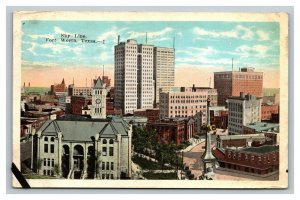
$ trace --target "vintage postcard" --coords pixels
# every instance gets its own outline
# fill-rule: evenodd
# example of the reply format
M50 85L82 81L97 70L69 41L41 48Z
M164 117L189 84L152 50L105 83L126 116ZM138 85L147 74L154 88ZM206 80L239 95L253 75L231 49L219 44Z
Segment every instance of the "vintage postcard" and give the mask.
M288 188L288 15L284 13L220 13L174 12L58 12L18 11L14 13L13 36L13 162L18 170L13 171L13 187L24 187L24 182L33 188L220 188Z

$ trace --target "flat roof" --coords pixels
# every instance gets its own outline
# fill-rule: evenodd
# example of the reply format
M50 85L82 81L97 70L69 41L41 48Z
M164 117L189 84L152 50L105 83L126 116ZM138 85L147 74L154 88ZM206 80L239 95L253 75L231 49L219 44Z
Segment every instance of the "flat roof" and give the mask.
M263 145L265 146L255 147L251 147L243 149L242 151L250 152L259 153L265 153L270 152L277 151L279 150L279 146L278 145L274 146L276 145L272 146L274 145Z
M254 129L259 132L268 130L274 128L278 128L279 126L279 124L275 123L258 122L254 123L251 123L245 126L248 128Z

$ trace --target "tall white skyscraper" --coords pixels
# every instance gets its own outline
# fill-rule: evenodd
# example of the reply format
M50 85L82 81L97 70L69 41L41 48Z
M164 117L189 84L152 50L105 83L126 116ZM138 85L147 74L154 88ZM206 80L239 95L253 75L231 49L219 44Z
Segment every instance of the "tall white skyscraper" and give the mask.
M137 109L151 109L156 102L155 96L159 94L159 90L161 87L163 91L168 91L168 88L174 87L174 49L155 47L153 45L143 44L138 44L136 40L130 39L126 42L122 42L115 46L115 72L114 70L115 78L115 108L123 110L123 114L132 113Z
M159 93L162 92L171 92L171 90L174 86L175 68L175 54L174 48L158 47L154 47L154 70L155 90L155 104L159 103Z

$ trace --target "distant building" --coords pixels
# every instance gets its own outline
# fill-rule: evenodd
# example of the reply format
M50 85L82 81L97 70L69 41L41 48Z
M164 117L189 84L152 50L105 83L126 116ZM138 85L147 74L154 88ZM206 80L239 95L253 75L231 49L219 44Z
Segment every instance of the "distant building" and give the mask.
M192 137L194 137L196 133L195 120L192 118L167 118L159 121L153 122L148 122L147 125L147 129L150 130L155 131L157 134L157 138L158 142L163 142L161 143L167 144L172 142L176 144L180 144L180 143L189 141Z
M248 94L241 92L239 96L233 97L228 97L228 130L229 134L243 134L244 126L245 126L251 123L260 122L261 120L261 99L256 97L256 96Z
M239 149L233 148L228 148L224 150L217 148L213 151L214 156L216 157L220 167L234 172L235 173L243 173L249 175L259 176L264 177L274 174L278 174L279 166L279 146L265 145L266 146L255 147L251 147Z
M162 92L171 92L172 88L173 86L174 88L175 70L175 49L173 48L159 47L154 47L154 64L153 68L154 74L153 73L154 78L155 90L155 102L153 103L158 104L159 102L159 93Z
M210 107L210 124L216 128L223 129L227 129L228 125L228 109L227 109L223 106L217 106L213 107Z
M277 104L266 104L262 103L261 108L261 120L264 121L268 121L272 120L272 114L278 114L279 112L279 105Z
M248 93L254 95L258 97L262 97L263 95L262 91L263 87L263 73L261 72L256 72L255 73L254 68L241 68L241 70L239 71L214 72L214 88L217 89L218 95L218 105L221 106L225 106L226 104L226 100L231 96L239 96L240 92Z
M213 101L212 101L211 105L216 105L217 99L217 94L215 89L209 88L201 88L194 90L190 88L182 88L181 92L176 92L160 93L160 104L159 102L160 117L161 119L165 118L182 117L188 117L195 116L199 112L204 113L201 115L202 119L202 123L206 123L206 117L207 109L206 102L207 98L212 97Z
M148 119L146 117L136 116L125 116L121 118L128 123L138 127L143 128L146 126Z
M67 90L66 85L64 80L64 78L60 84L57 84L51 85L50 90L50 94L52 95L56 95L58 96L62 94L67 94Z
M158 108L154 108L152 109L139 109L134 111L134 116L148 117L147 118L149 123L150 122L154 122L158 120L159 120L159 110Z
M71 99L70 108L71 114L78 115L82 115L83 108L87 107L87 106L92 104L92 97L90 96L91 97L81 96L72 96Z

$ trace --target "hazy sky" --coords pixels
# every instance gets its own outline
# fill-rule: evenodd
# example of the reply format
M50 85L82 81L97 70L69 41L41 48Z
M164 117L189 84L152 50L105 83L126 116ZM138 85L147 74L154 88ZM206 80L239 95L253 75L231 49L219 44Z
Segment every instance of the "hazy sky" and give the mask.
M138 43L145 43L147 31L149 44L165 47L173 47L173 37L175 37L176 58L175 63L175 86L190 86L194 83L199 86L208 86L211 76L211 86L213 86L213 71L231 70L231 58L234 58L234 70L248 66L255 67L257 71L264 71L264 87L279 87L279 24L274 22L150 22L128 22L66 21L22 21L22 82L31 82L31 86L42 86L47 87L54 83L59 83L64 77L67 84L71 83L74 76L76 86L90 85L91 79L102 74L102 65L105 65L105 74L110 76L113 80L114 47L117 43L117 36L121 35L121 41L125 41L130 38L137 39ZM61 34L71 35L69 39L74 39L74 34L85 35L85 39L99 41L95 43L85 43L77 38L77 42L61 42ZM56 38L55 42L49 41Z

